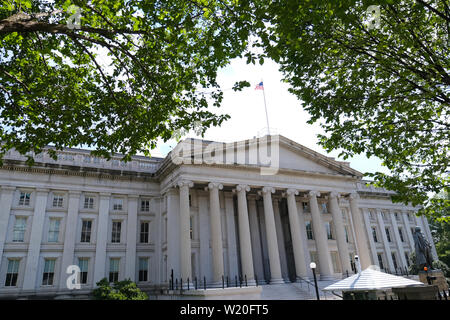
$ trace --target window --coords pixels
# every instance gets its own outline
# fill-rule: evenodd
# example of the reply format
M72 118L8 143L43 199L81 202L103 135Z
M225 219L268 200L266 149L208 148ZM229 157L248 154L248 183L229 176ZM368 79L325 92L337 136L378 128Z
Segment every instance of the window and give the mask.
M48 238L48 242L58 242L59 236L60 223L60 219L54 218L50 218L49 223L49 229Z
M386 235L388 242L391 242L390 231L389 233L389 228L386 227L385 229L386 233Z
M402 233L402 228L399 227L398 230L401 242L404 242L403 231Z
M79 258L78 261L78 265L80 269L80 284L85 284L87 283L88 275L88 270L89 258Z
M93 157L93 163L96 164L100 164L101 162L101 158L97 157Z
M84 201L84 208L87 209L93 209L94 207L94 197L89 196L85 196Z
M54 195L53 200L53 205L52 203L53 207L55 207L62 208L63 206L63 199L64 199L63 195Z
M309 203L307 202L302 202L303 211L306 212L310 212L310 210Z
M378 242L377 237L376 228L374 227L372 227L372 233L374 242Z
M192 198L190 194L189 196L189 205L191 208L192 204Z
M191 215L190 220L190 238L192 241L193 237L193 218Z
M83 158L83 162L86 163L90 163L91 161L91 157L89 156L84 156Z
M149 222L141 222L140 227L140 242L143 243L148 243L149 241Z
M121 221L113 221L112 226L112 235L111 242L114 243L120 243L121 227Z
M119 273L119 268L120 258L112 258L111 257L110 262L109 281L110 283L118 281Z
M385 212L381 212L382 218L383 220L387 220L386 213Z
M90 243L92 224L92 220L82 220L82 225L81 238L81 242L86 243Z
M113 210L116 211L122 211L123 209L123 199L121 198L114 198L113 201Z
M408 215L408 220L411 222L413 222L413 215L410 213L406 214Z
M391 254L394 267L395 271L398 267L395 253L391 252L393 253Z
M44 266L43 278L42 285L46 285L49 286L53 285L54 276L55 260L56 259L45 259Z
M381 254L377 254L378 260L379 265L380 269L384 269L383 261L382 256Z
M344 226L346 241L348 243L349 243L348 228L348 226Z
M19 269L20 260L16 259L8 259L7 273L6 276L5 286L13 286L11 287L17 286L18 273Z
M20 192L19 202L18 205L21 206L28 206L30 205L31 193L29 192Z
M330 222L326 222L325 225L327 236L328 239L333 239L333 236L331 228L331 224Z
M398 213L396 212L393 214L395 215L395 219L398 221L400 221L400 218Z
M306 225L307 239L312 240L313 238L313 233L311 223L312 222L308 221L307 220Z
M16 217L13 229L13 242L24 242L24 239L26 227L26 222L27 218L25 217Z
M328 213L327 203L323 202L321 204L321 212L324 213Z
M373 211L371 209L369 212L369 216L371 220L375 220L375 215Z
M148 281L148 258L139 258L139 281Z
M409 257L408 252L404 252L406 260L407 267L411 266L410 265Z
M141 200L141 211L144 212L149 212L150 210L150 200Z

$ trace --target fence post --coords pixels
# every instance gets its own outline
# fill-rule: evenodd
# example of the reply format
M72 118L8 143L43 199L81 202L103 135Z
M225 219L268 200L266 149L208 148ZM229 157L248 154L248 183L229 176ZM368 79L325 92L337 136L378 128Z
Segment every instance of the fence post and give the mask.
M203 282L204 286L204 290L206 290L206 278L204 275L204 282L203 280L204 284Z
M182 291L183 290L182 285L182 278L180 278L180 291Z
M195 290L199 289L198 288L197 277L195 277Z
M229 276L226 277L227 289L229 286Z
M241 289L242 286L242 277L240 274L239 279L239 283Z
M191 289L189 287L189 276L187 279L187 290Z
M222 274L222 289L224 289L224 277Z
M178 290L178 279L176 279L176 290Z
M257 287L258 285L258 281L256 273L255 275L255 281Z
M346 272L347 277L349 277L349 274L347 269Z
M247 287L248 286L247 283L247 279L246 274L244 275L245 281L245 286Z
M235 277L235 287L237 287L237 274Z
M171 290L175 289L174 288L174 281L173 283L174 279L174 272L172 268L171 271Z

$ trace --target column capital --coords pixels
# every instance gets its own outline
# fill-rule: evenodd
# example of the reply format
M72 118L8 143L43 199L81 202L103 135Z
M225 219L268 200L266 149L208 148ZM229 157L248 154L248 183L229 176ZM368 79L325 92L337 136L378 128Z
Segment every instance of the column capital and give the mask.
M275 189L272 187L268 187L266 186L261 189L262 194L271 193L275 193Z
M111 197L111 193L107 193L103 192L99 194L101 200L102 199L109 199Z
M175 183L178 188L179 186L179 188L187 186L189 188L193 187L194 185L195 184L192 181L188 180L181 179L183 180L180 180Z
M222 190L223 189L223 185L221 183L215 182L210 182L208 185L207 189L211 190L214 189ZM205 190L206 192L206 187Z
M335 198L339 199L340 198L340 194L339 193L335 191L331 191L329 194L329 197L330 199Z
M68 191L69 197L80 197L82 192L77 190L70 190Z
M249 190L250 192L250 187L248 185L240 184L241 185L237 185L235 189L235 190L239 192L244 191L248 192Z
M291 188L287 189L284 193L285 195L290 196L294 195L294 196L299 194L299 191L296 189Z
M36 188L36 192L39 196L39 194L44 195L48 194L50 190L46 188Z
M320 192L319 191L311 190L310 192L309 190L308 196L311 197L318 197L320 196Z
M349 199L352 200L359 200L360 198L359 194L357 193L353 193L349 194Z

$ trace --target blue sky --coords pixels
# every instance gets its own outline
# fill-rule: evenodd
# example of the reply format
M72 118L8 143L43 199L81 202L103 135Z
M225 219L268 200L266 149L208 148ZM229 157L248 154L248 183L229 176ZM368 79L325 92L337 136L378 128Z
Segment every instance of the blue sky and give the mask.
M275 129L277 133L297 142L307 147L330 157L334 157L338 160L343 160L338 158L339 151L334 151L328 154L318 144L317 134L324 132L317 123L313 125L307 124L310 115L302 109L300 102L296 97L288 92L288 84L281 82L282 76L278 70L278 66L275 62L266 60L264 65L247 65L245 59L234 59L232 63L218 73L218 82L224 91L224 99L221 108L213 110L217 113L227 113L232 117L221 126L208 129L203 139L224 142L230 142L253 138L266 126L266 118L262 91L253 89L263 79L270 127ZM381 160L375 157L367 158L364 154L345 160L350 162L351 167L362 172L389 172L386 168L381 165ZM160 141L156 149L152 151L152 156L164 157L176 144L176 140L171 140L165 143ZM251 86L240 92L229 90L236 81L248 80ZM197 137L193 132L184 137Z

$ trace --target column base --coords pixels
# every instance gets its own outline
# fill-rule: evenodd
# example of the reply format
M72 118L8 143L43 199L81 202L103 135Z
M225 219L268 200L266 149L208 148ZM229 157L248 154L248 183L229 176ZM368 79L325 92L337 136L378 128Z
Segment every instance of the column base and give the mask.
M210 288L222 288L222 285L226 288L226 281L222 284L222 283L221 279L220 281L212 282L211 284L207 284L207 287Z
M189 290L194 290L195 288L194 284L191 282L189 282L189 286L188 287L188 283L183 283L182 286L182 290L188 290L189 287Z
M270 284L285 284L285 283L284 279L280 278L276 279L272 279L270 280Z
M253 279L249 279L251 280L247 280L247 286L256 286L256 281ZM243 288L245 285L245 281L243 281L242 284Z
M259 284L257 285L266 285L267 283L268 282L264 279L258 279L257 283Z

